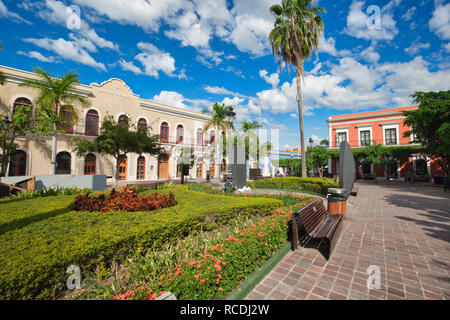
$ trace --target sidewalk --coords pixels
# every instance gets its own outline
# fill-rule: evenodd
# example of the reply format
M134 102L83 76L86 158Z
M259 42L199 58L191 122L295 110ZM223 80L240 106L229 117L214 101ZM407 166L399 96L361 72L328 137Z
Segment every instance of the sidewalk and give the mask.
M434 187L415 186L383 183L381 184L359 184L358 197L349 197L354 206L347 206L348 212L341 238L328 262L316 250L301 248L288 254L245 299L375 299L450 299L450 194ZM378 265L381 271L381 288L368 290L367 285L367 268L371 265Z

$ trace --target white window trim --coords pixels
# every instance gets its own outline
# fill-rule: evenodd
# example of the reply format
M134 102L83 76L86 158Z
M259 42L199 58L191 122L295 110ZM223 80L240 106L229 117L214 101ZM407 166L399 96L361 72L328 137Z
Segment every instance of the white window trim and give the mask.
M339 129L335 129L335 138L336 136L335 141L336 147L339 147L337 141L337 137L338 133L342 133L345 132L346 134L346 141L349 142L349 137L348 128L341 128Z
M373 138L372 131L372 127L358 127L358 146L362 146L361 143L361 131L370 131L370 143L372 142Z
M397 124L389 124L383 125L382 123L383 137L383 145L387 146L386 145L386 139L385 130L388 129L396 129L396 136L397 144L395 145L399 145L400 144L399 135L399 125Z

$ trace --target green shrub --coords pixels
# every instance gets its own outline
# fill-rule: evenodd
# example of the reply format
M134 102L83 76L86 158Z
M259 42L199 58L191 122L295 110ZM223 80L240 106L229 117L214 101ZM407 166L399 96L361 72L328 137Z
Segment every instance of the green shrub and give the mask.
M25 299L36 298L40 299L53 298L65 287L67 278L66 269L71 265L78 265L85 274L96 265L104 262L108 263L113 258L121 259L138 247L148 250L161 247L164 243L171 243L193 232L203 229L212 228L218 224L224 224L236 215L250 216L255 214L268 215L281 205L281 201L261 198L249 199L207 194L188 190L186 185L168 190L173 192L178 202L176 206L156 211L150 215L146 212L98 212L72 211L68 208L74 197L70 196L49 197L45 199L27 199L0 203L0 280L0 299ZM143 194L150 194L155 191L148 190Z
M58 188L51 188L45 189L45 188L38 190L28 190L17 194L2 200L5 201L9 200L22 199L28 199L42 197L56 196L67 195L76 195L93 191L89 188L83 188L83 189L75 187L66 187L62 188L56 187Z
M305 191L323 194L326 195L328 188L337 187L339 186L334 179L324 178L310 178L288 177L282 177L278 178L272 178L260 180L252 181L248 182L248 184L251 188L262 189L269 189L292 190Z

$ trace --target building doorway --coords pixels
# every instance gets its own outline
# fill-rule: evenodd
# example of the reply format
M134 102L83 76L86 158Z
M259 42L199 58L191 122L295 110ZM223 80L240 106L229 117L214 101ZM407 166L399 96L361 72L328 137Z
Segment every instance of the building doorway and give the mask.
M84 175L95 175L96 171L96 156L93 154L89 154L85 157L84 168Z
M196 175L197 179L201 179L203 176L203 159L202 161L197 163Z
M164 153L164 154L159 155L158 160L158 178L161 179L169 179L169 155Z
M128 172L127 156L125 155L121 155L119 158L118 177L118 181L127 180L127 170Z
M10 165L9 170L9 176L25 176L26 174L26 159L27 157L25 152L24 151L18 150L11 157Z
M145 158L144 156L140 156L137 160L137 180L145 180L145 162L146 164Z
M210 177L210 178L214 178L215 176L215 172L216 174L215 169L216 165L215 161L212 161L210 165L209 173Z

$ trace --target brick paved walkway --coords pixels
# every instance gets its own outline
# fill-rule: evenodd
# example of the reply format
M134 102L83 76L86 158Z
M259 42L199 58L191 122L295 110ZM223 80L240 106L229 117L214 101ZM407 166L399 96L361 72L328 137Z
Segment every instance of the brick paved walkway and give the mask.
M360 184L357 197L349 198L356 205L349 208L343 231L339 241L328 262L316 250L301 248L297 251L288 253L284 258L246 298L258 300L263 299L396 299L450 299L450 193L444 193L443 189L432 187L422 187L385 183L375 184ZM381 271L381 289L367 289L367 267L371 265L378 265Z

